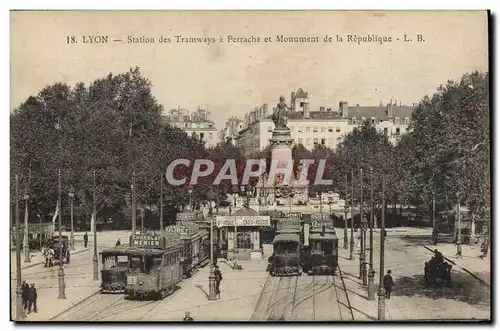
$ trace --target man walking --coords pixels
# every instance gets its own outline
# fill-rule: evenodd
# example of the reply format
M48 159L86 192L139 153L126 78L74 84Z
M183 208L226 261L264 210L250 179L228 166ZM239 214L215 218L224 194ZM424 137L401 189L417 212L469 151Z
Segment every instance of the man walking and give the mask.
M25 282L27 281L23 281L22 286L22 293L23 307L26 311L28 308L28 303L29 285Z
M31 284L31 287L29 288L28 297L28 314L31 313L31 312L33 308L34 313L37 313L37 303L36 305L37 299L37 292L35 286L35 284Z
M185 316L183 320L185 322L191 322L195 320L190 316L190 312L188 311L186 311L185 314Z
M87 248L88 240L88 235L86 231L83 237L84 245L85 248Z
M119 237L115 245L117 247L121 245L121 242Z
M219 268L219 266L215 266L215 272L214 270L215 275L216 287L216 294L220 296L220 283L222 279L222 274Z
M388 270L386 275L384 276L383 281L386 294L386 298L389 299L392 291L392 286L395 285L393 281L393 279L391 275L391 270Z

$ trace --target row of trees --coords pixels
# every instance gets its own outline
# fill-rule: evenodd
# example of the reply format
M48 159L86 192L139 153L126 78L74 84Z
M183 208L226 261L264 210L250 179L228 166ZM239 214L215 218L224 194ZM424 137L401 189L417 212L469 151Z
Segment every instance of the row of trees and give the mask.
M29 190L31 215L43 220L54 213L57 203L57 170L61 169L64 198L72 187L75 193L75 204L81 215L90 215L92 200L92 181L94 174L97 182L98 214L129 213L131 198L131 177L135 175L139 205L158 211L161 180L170 161L182 158L191 160L209 158L215 162L214 174L192 188L192 201L201 201L206 199L209 186L227 159L236 159L238 173L242 174L246 159L238 148L229 143L221 143L213 148L205 148L203 142L179 129L161 122L162 107L151 94L151 84L136 68L118 75L109 75L86 86L82 82L73 88L61 83L48 86L21 104L11 115L11 184L14 175L19 175L21 185ZM333 179L333 187L310 187L311 195L328 190L336 191L345 199L345 175L351 183L351 169L356 169L354 181L358 192L361 183L360 168L364 170L363 185L365 196L369 196L371 168L375 178L375 196L379 205L382 173L388 177L388 197L394 202L402 204L427 204L434 196L439 204L448 206L457 202L457 197L479 215L484 216L490 206L488 73L465 74L460 82L449 82L433 95L422 100L412 116L410 132L402 137L398 146L392 146L385 135L367 123L345 136L335 151L319 145L310 152L301 145L293 146L293 159L327 159L327 168L323 177ZM173 213L189 202L189 186L170 186L164 182L163 188L165 209ZM232 191L232 183L224 180L219 187L220 199ZM270 167L270 147L252 157L267 158ZM310 168L310 181L314 181L318 162ZM190 177L190 169L185 169L175 174Z

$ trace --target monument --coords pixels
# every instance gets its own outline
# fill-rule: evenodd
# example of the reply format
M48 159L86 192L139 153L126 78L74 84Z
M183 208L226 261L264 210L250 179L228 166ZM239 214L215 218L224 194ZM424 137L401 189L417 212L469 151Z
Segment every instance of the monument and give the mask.
M282 174L277 174L274 181L268 180L268 175L264 174L260 179L257 188L263 205L273 205L275 209L279 209L277 205L278 199L283 199L288 200L283 211L291 211L291 205L300 203L305 204L308 199L308 183L307 179L299 180L301 169L300 165L294 163L294 170L289 182L285 182L285 176ZM292 147L293 139L291 135L290 129L287 125L287 113L290 109L286 103L284 97L280 96L278 105L271 117L275 125L270 141L271 147L271 158L272 162L277 162L277 168L286 168L289 163L294 161L292 155Z

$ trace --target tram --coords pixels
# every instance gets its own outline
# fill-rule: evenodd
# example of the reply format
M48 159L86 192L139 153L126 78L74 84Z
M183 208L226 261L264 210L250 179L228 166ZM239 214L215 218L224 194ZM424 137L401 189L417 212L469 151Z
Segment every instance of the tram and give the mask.
M144 233L136 235L130 237L129 262L129 267L126 274L125 294L127 299L134 299L138 298L142 300L149 297L160 300L174 292L177 288L177 284L182 281L182 273L180 263L180 237L178 233L163 232L161 235Z
M271 276L286 276L301 275L301 242L299 234L293 233L281 233L276 235L273 242L273 254L269 260L271 264L270 270Z
M321 228L314 227L310 229L309 240L309 245L305 253L306 257L303 267L304 272L313 275L325 274L326 275L333 275L338 266L338 242L339 240L335 233L334 229L322 225Z
M100 253L101 259L101 293L121 293L125 291L126 278L126 274L128 270L129 262L129 256L132 249L127 245L125 246L119 246L106 249Z

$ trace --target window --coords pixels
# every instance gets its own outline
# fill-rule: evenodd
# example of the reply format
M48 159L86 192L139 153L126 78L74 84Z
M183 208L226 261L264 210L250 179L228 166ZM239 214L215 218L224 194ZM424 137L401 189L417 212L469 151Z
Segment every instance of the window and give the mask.
M371 122L374 126L375 122L375 118L373 116L371 119Z
M356 123L356 117L353 117L352 119L352 123Z
M313 130L313 132L318 132L318 127L314 127Z
M395 120L395 124L399 124L399 120L400 121L399 117L396 117Z
M336 132L340 132L341 130L341 128L340 127L336 127Z
M300 107L304 107L304 102L300 102Z
M333 128L331 127L329 127L328 130L329 132L333 132Z
M304 132L304 126L303 128L302 126L298 128L298 132Z
M387 136L388 136L388 128L384 128L383 131L384 129L384 135Z
M325 131L325 127L323 126L322 126L320 131L323 132Z
M240 249L253 249L253 243L252 232L248 231L244 231L246 232L238 232L237 237L237 248Z
M209 139L212 140L213 138L213 133L209 133Z
M310 127L306 127L306 132L310 132L311 130L311 128Z
M185 122L184 127L187 128L188 126L187 122L186 124Z
M396 129L396 135L399 135L400 133L400 129L398 126Z
M323 138L321 140L321 145L325 145L325 140L327 139Z
M405 117L404 122L405 125L408 125L409 123L409 117Z
M366 121L366 117L362 117L361 120L362 124L363 123Z
M273 129L270 125L268 128L268 132L272 132L273 130Z
M200 139L204 139L204 133L200 133Z
M314 138L314 144L318 144L319 140L319 138Z
M302 144L303 146L303 138L298 138L298 144Z

